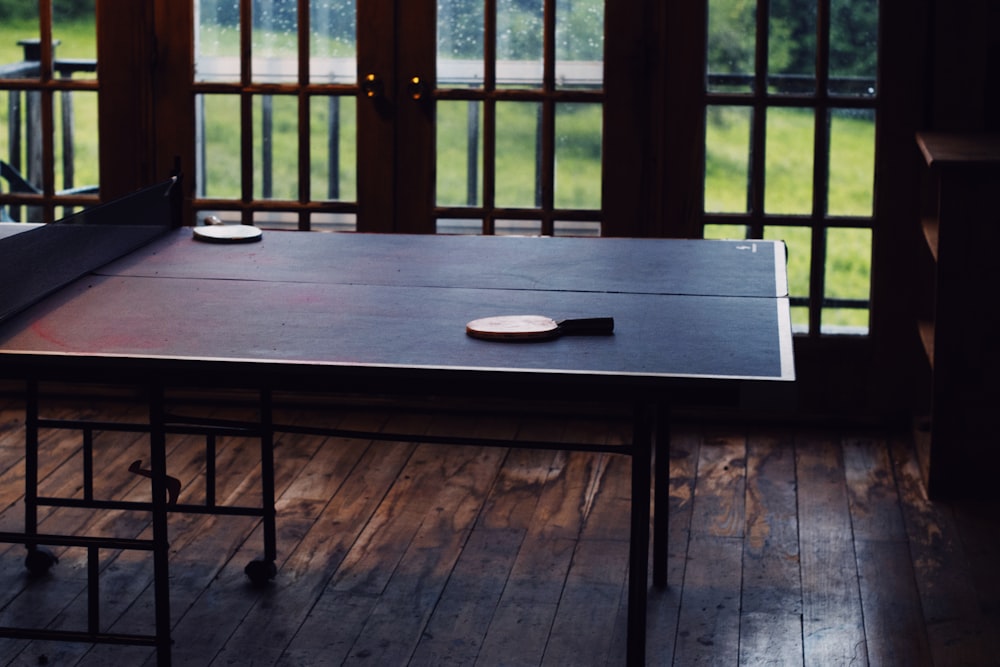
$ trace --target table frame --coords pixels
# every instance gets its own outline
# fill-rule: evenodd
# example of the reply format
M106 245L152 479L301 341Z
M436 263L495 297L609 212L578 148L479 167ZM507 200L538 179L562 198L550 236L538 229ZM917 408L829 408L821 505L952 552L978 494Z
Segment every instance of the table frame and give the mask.
M61 315L68 332L108 320L97 295L103 285L126 300L108 300L117 313L130 312L135 299L167 304L186 315L192 306L179 280L198 279L214 297L203 309L229 302L238 280L256 281L246 246L214 246L207 265L206 247L180 250L185 230L176 228L147 252L125 257L104 269L89 272L88 283L73 283L56 295L54 304L77 300L78 311L40 308L16 315L9 328L14 341L2 354L5 376L27 381L25 531L0 534L0 541L26 543L32 560L43 544L106 548L134 548L153 552L156 601L155 635L139 637L100 633L94 618L85 632L55 635L42 630L0 628L0 635L156 645L159 665L170 664L168 514L178 512L260 516L264 529L263 557L247 568L251 580L260 583L274 576L276 546L273 449L275 433L300 430L273 422L273 394L277 391L390 395L400 399L417 394L526 400L532 397L608 401L631 411L631 443L604 447L569 443L488 441L477 438L308 430L314 434L456 444L609 452L632 456L627 660L630 665L644 665L649 564L650 503L653 499L653 585L665 588L668 517L669 414L676 401L707 405L738 405L750 389L789 384L794 377L782 247L770 242L676 241L667 260L659 254L666 244L638 253L640 240L572 240L574 252L548 253L555 240L518 241L451 239L443 244L419 236L369 242L358 236L338 236L336 260L279 234L263 241L262 255L273 247L268 285L276 286L269 303L282 305L287 286L301 280L322 303L319 314L340 318L312 321L317 311L296 310L297 323L322 340L333 326L347 327L370 314L344 307L372 304L409 310L416 294L438 309L407 318L374 356L357 359L351 355L369 346L374 332L400 313L379 312L333 356L292 356L239 358L228 347L209 346L190 355L183 342L204 330L204 319L176 317L189 327L158 338L174 343L153 354L131 348L96 348L103 351L66 352L43 337L17 342L19 332L35 333L36 316ZM153 540L112 542L97 538L38 534L37 507L66 503L100 510L124 506L106 501L38 498L38 427L93 429L94 425L40 419L38 383L52 381L91 384L96 376L104 383L141 388L148 394L148 419L132 429L149 435L152 502L127 505L152 513ZM558 362L521 357L511 348L473 349L452 320L472 307L528 307L554 302L565 308L607 307L615 298L633 304L620 338L643 341L628 351L634 356L660 345L661 337L689 333L702 360L715 352L700 345L701 334L723 328L729 362L748 350L745 323L731 313L752 299L774 308L778 328L772 341L769 321L757 329L759 350L777 343L779 372L745 370L759 365L720 365L716 356L703 372L697 364L645 368L645 354L625 365L572 365L581 359L606 360L600 344L582 340ZM194 433L209 437L232 432L261 439L262 507L172 504L167 466L167 434ZM166 396L169 390L197 386L207 377L221 392L231 388L256 391L261 419L253 423L198 420L170 413ZM464 349L464 356L403 355L397 340L417 332L426 339L447 340ZM376 265L398 267L368 284L351 282L368 246L379 256ZM710 257L711 271L697 271L693 242L731 249L725 260ZM98 229L116 243L132 243L123 230L143 239L159 234L155 229ZM760 285L747 279L748 260L762 245L779 265L753 264ZM485 242L491 249L449 265L445 254ZM111 217L127 222L147 205L135 202ZM128 280L146 283L153 292L114 292ZM651 303L669 303L678 309L653 317ZM82 228L52 227L50 236L79 235ZM379 304L377 290L396 292L394 304ZM513 264L480 262L499 251ZM227 321L254 308L239 302ZM308 281L297 270L315 260ZM147 323L159 328L163 316L159 309ZM643 266L630 276L619 271L638 262ZM348 263L330 280L333 261ZM150 339L140 326L135 335L141 344ZM272 320L269 340L281 339ZM547 282L539 289L538 265ZM543 261L555 259L559 270Z
M251 388L257 396L259 420L255 422L193 418L169 411L167 393L171 384L147 384L142 387L148 397L148 420L145 424L45 418L41 416L38 380L26 382L26 423L25 532L0 532L0 542L25 544L29 553L25 562L35 559L40 572L54 564L46 561L41 545L88 547L88 629L77 631L0 627L0 637L155 646L158 665L171 665L168 514L173 513L260 516L263 530L263 556L247 564L246 573L254 584L263 585L276 575L277 542L276 535L274 444L276 433L285 433L441 444L603 452L632 457L628 592L627 665L645 665L646 625L649 571L650 501L654 501L653 526L653 585L666 588L669 500L669 412L666 402L635 400L631 404L632 439L628 444L602 445L537 441L519 442L463 436L351 431L343 429L286 425L273 422L273 390L267 386ZM168 434L192 434L206 437L209 462L212 456L214 437L228 435L259 438L260 448L262 506L258 507L219 506L209 490L207 504L183 504L171 500L166 445ZM155 609L155 631L150 636L103 632L99 630L97 552L101 548L146 550L153 554ZM92 493L93 469L89 462L89 433L103 429L149 434L151 502L95 500ZM82 508L96 510L124 509L150 511L153 537L148 540L43 534L38 532L38 508L42 506ZM38 494L38 449L40 428L78 430L84 434L84 499L44 497ZM208 481L210 490L215 482L209 465ZM653 483L662 493L651 494Z

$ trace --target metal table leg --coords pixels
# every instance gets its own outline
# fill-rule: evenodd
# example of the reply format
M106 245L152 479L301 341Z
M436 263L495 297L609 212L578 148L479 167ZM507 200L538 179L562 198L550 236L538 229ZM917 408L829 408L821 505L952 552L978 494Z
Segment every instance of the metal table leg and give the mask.
M654 414L650 406L642 405L636 407L633 429L632 458L631 529L629 562L627 664L636 667L645 664L647 606L647 587L649 539L651 462Z
M669 523L669 469L670 447L670 415L668 406L661 406L655 415L654 438L654 495L653 526L653 585L660 589L667 588L668 537Z
M167 489L166 434L164 392L162 387L150 387L149 405L150 449L154 576L155 621L157 644L157 665L169 665L171 661L171 634L169 570L168 494Z

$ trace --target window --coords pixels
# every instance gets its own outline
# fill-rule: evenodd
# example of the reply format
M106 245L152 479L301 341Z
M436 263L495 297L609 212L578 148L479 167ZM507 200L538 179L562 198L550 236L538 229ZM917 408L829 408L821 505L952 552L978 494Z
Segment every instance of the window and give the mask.
M0 159L4 172L0 177L0 192L6 201L0 201L0 219L41 222L53 220L74 209L97 201L99 174L95 8L94 0L57 3L55 10L52 1L0 3Z
M436 114L437 154L435 200L436 231L443 232L600 235L601 229L603 150L604 0L494 0L446 0L437 5Z
M0 157L22 171L42 194L0 192L5 212L30 203L38 220L59 218L61 207L91 203L96 195L75 189L99 183L107 197L180 168L191 188L186 205L191 222L209 213L273 228L441 233L729 236L786 240L796 329L809 337L869 332L875 199L875 149L879 112L878 0L707 0L688 3L618 3L596 0L207 0L97 7L102 44L96 44L95 0L58 3L59 13L48 0L23 4L29 15L3 21ZM97 122L96 55L136 51L110 60L101 69L102 116ZM10 69L30 62L23 39L37 39L34 71ZM150 39L131 39L139 25Z
M815 3L786 0L709 0L705 87L704 236L781 239L788 245L790 290L793 301L793 327L806 334L866 334L869 330L875 184L875 133L878 98L877 71L878 0L821 0Z

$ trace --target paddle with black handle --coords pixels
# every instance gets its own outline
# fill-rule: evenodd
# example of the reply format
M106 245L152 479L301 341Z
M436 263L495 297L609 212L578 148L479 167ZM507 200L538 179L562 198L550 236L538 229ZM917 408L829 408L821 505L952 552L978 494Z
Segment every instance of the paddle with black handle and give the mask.
M466 325L466 333L471 337L483 340L506 342L537 341L553 340L562 336L606 336L614 333L614 319L610 317L582 318L568 319L557 321L549 317L537 315L509 315L489 317L473 320Z

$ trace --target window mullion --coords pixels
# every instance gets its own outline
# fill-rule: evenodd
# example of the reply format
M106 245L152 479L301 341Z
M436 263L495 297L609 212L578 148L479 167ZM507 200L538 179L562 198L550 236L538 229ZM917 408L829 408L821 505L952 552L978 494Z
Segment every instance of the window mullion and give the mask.
M310 80L310 2L299 2L297 11L298 81L297 101L298 145L298 191L299 203L304 204L308 203L311 197L311 180L310 176L311 150L310 98L307 91ZM301 210L298 215L298 229L307 232L310 228L311 217L308 210ZM328 178L335 179L340 177L332 172Z

